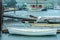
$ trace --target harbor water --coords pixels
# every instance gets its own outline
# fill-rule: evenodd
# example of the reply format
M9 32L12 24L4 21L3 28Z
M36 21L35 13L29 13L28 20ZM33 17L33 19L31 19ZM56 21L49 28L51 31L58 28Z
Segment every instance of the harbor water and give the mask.
M19 17L22 15L24 16L25 15L33 15L38 17L41 16L60 16L60 10L49 10L45 11L37 12L39 11L35 12L37 11L16 11L14 14L14 11L8 12L3 13L7 15L10 14L8 15L13 15L14 16L15 15Z
M6 34L2 34L1 40L60 40L60 33L59 33L55 36L28 36L20 35L16 35Z

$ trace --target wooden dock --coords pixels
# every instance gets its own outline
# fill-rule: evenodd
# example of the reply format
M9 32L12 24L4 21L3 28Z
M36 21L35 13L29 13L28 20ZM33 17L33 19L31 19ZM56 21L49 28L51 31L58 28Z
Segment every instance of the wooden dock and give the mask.
M36 26L40 26L40 27L42 26L47 27L45 26L55 27L60 26L60 24L48 24L44 23L46 24L42 23L32 23L31 25L35 27Z
M60 30L57 30L57 33L60 33Z
M2 30L2 33L8 33L8 31L9 30L6 29Z

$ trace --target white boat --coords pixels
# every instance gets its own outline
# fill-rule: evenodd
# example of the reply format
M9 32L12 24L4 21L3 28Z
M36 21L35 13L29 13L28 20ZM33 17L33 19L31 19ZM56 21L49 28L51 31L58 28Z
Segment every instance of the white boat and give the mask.
M60 23L60 16L41 16L43 17L39 16L37 20L39 22L49 22L56 23Z
M29 35L56 35L57 31L57 29L55 28L44 28L38 29L40 28L36 29L38 28L19 28L11 27L7 27L8 30L10 34L16 34Z

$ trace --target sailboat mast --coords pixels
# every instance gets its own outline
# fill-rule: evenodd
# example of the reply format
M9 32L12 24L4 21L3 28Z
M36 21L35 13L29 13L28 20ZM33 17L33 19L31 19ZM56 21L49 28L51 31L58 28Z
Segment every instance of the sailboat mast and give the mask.
M38 5L37 4L38 4L38 0L36 0L36 8L36 10Z

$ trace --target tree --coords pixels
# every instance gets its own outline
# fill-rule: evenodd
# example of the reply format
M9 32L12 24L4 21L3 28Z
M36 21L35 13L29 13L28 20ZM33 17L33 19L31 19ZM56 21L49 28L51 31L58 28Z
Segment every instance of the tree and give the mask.
M7 5L8 7L12 7L16 6L17 3L16 0L11 0L7 2Z
M7 7L13 7L14 9L14 14L15 12L15 8L17 3L16 0L9 0L7 3Z

